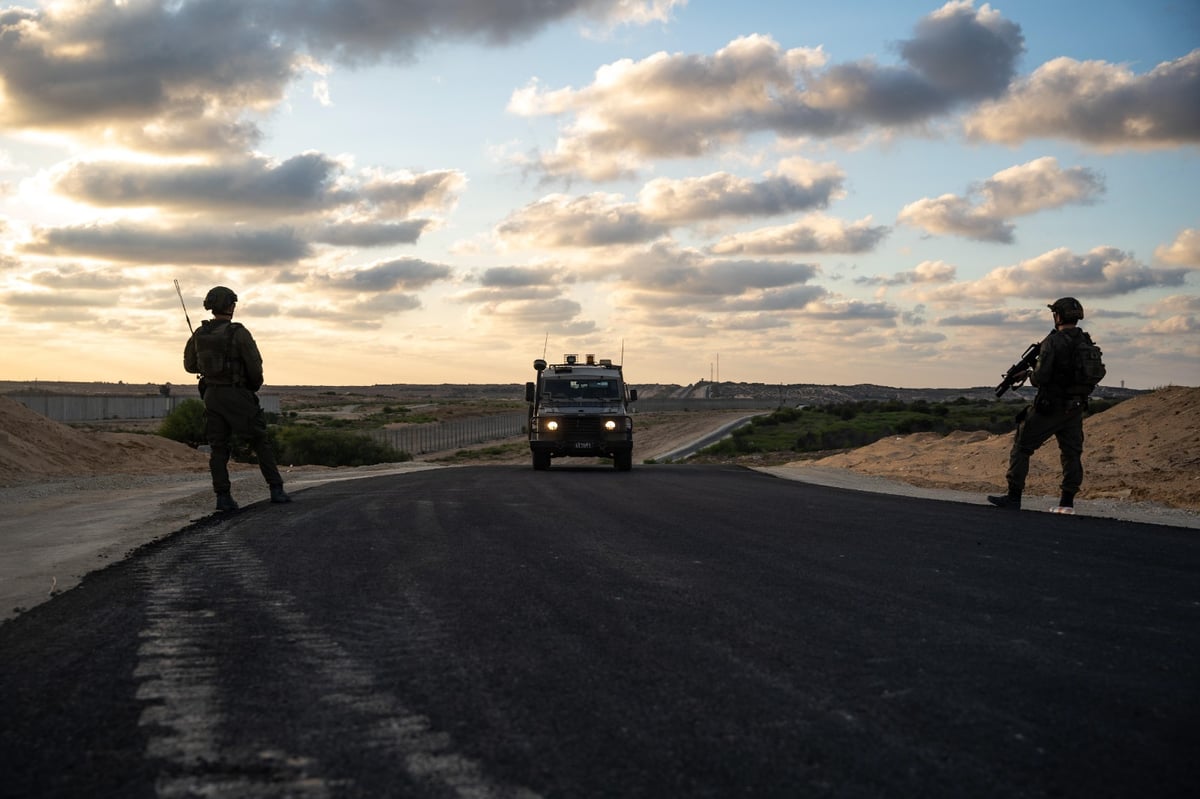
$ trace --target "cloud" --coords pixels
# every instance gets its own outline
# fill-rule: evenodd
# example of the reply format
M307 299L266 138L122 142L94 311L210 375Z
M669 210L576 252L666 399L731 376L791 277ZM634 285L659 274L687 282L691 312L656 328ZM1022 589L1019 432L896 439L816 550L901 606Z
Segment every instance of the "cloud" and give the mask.
M1173 147L1200 142L1200 119L1195 98L1200 95L1200 48L1178 59L1160 64L1144 75L1136 75L1129 67L1097 61L1080 61L1063 57L1047 62L1027 78L1018 82L1007 95L979 107L965 121L965 131L972 140L1017 144L1032 138L1057 138L1105 148L1128 147L1140 148Z
M273 266L293 263L312 254L310 245L298 238L292 228L283 227L263 230L207 229L192 227L173 229L130 224L35 228L32 239L19 247L23 252L42 255L96 258L120 262L152 265Z
M676 326L681 312L723 314L723 323L736 314L767 312L796 312L828 294L823 287L807 284L820 273L815 265L805 263L714 259L694 250L682 249L670 243L660 243L646 250L627 255L624 261L591 268L582 278L613 283L620 297L619 305L653 310L640 321L651 326Z
M640 24L666 20L674 7L685 5L687 0L541 0L535 3L510 3L481 0L460 0L453 2L430 2L426 0L396 0L387 3L376 0L342 0L336 3L295 3L288 0L259 1L253 14L313 52L347 63L411 59L421 46L429 42L449 40L473 40L500 46L522 40L553 24L575 16L609 25Z
M390 219L424 209L440 209L452 203L467 180L458 170L439 170L416 174L408 172L384 173L372 169L353 176L339 159L311 152L278 161L259 156L242 156L216 164L174 164L104 161L70 164L54 181L55 190L77 201L104 208L152 208L179 213L211 213L277 216L335 212Z
M990 327L1003 327L1010 328L1026 324L1032 320L1034 313L1028 310L990 309L971 313L951 315L938 319L937 324L941 326L957 327L956 326L979 328ZM1040 311L1036 314L1039 319L1045 317L1045 313Z
M1155 269L1139 262L1131 255L1114 247L1097 247L1084 254L1076 254L1065 248L1059 248L1012 266L997 268L976 281L954 284L935 289L923 296L930 301L950 303L973 300L993 301L998 297L1041 298L1067 296L1078 296L1086 305L1088 297L1112 297L1131 293L1144 289L1182 286L1189 273L1197 270L1186 268Z
M841 196L844 173L835 166L795 158L782 161L778 170L757 181L719 172L696 178L676 179L656 179L646 183L633 203L614 193L594 193L575 198L564 194L552 194L513 213L496 228L497 237L510 247L545 248L622 246L648 243L665 235L675 227L724 219L774 215L828 205L832 198Z
M560 194L549 195L513 213L496 228L496 235L509 247L528 248L601 247L637 244L653 240L669 231L669 225L649 219L637 205L625 201L618 195L598 193L575 198Z
M1012 243L1014 228L1009 219L1071 204L1091 204L1105 191L1103 178L1092 170L1080 167L1062 169L1055 158L1045 157L998 172L972 189L971 196L965 197L950 194L920 200L903 207L897 220L935 235L956 235L977 240Z
M526 331L553 328L555 333L568 333L574 335L583 335L596 329L595 322L578 318L582 311L582 306L574 300L563 297L544 299L521 299L482 303L476 307L475 314L488 320L494 324Z
M494 267L485 270L478 280L480 288L465 292L453 298L457 301L467 303L496 303L513 300L543 300L562 296L563 285L572 281L574 277L565 270L555 267Z
M899 43L902 66L889 68L869 60L826 67L827 56L819 49L784 49L770 36L752 35L736 39L712 55L658 53L640 61L622 60L599 68L592 84L581 89L544 89L536 81L511 95L509 111L522 116L573 116L552 151L538 155L533 166L549 176L580 175L596 181L629 176L649 157L698 157L763 130L781 135L829 137L858 132L872 126L919 126L964 104L999 95L1013 78L1016 60L1024 48L1020 28L986 6L976 11L970 2L950 2L918 23L913 38Z
M656 179L647 183L639 193L637 202L647 217L656 221L682 223L715 219L723 217L747 217L768 216L828 206L831 200L843 194L844 172L832 164L816 164L800 157L781 162L779 172L767 175L762 181L743 179L723 172L684 180Z
M455 201L466 180L458 170L442 170L416 174L405 172L386 174L372 170L350 175L341 161L314 152L279 161L250 155L225 164L154 164L106 161L71 164L53 181L57 191L71 199L105 209L154 209L166 228L192 226L196 217L207 217L206 225L214 226L223 218L244 226L247 221L292 219L292 236L309 243L322 243L340 247L376 247L414 243L438 222L430 218L399 219L408 213L423 209L442 210ZM132 250L137 238L161 238L168 234L142 226L138 229L125 225L120 235ZM30 245L44 252L48 242ZM111 243L118 237L115 232L108 237ZM66 234L55 234L60 241Z
M1192 315L1176 315L1164 319L1151 321L1141 329L1140 333L1174 335L1182 335L1200 333L1200 316Z
M464 38L504 46L574 15L618 25L663 19L680 0L546 0L536 3L455 2L348 0L332 3L298 3L282 0L241 3L222 0L141 0L127 3L91 2L49 5L42 10L11 8L0 11L0 125L7 130L50 131L142 151L172 153L228 153L248 151L262 139L262 132L250 115L268 111L281 103L288 85L308 69L325 79L326 71L313 57L351 64L409 60L427 42Z
M425 288L436 282L450 278L452 271L450 267L414 258L404 258L353 271L311 275L311 281L320 286L338 290L365 293L383 293L398 289L413 290Z
M414 244L424 232L434 224L430 219L416 219L397 223L348 221L326 224L313 233L312 239L317 242L343 247L379 247L400 244Z
M1155 256L1163 263L1181 266L1200 267L1200 229L1190 228L1182 231L1171 244L1158 247L1155 251Z
M871 217L849 223L821 215L810 215L791 224L761 228L756 230L724 236L712 246L711 251L719 255L740 255L761 256L809 253L858 253L872 251L890 232L888 227L871 225Z
M7 131L25 129L63 132L77 139L105 140L136 149L173 152L246 151L262 137L256 125L242 118L245 110L273 106L298 72L293 53L272 40L271 30L251 24L246 12L253 4L206 2L172 3L159 2L54 4L43 10L7 9L0 13L0 74L3 84L0 123Z
M890 286L935 283L944 283L953 281L956 275L956 268L941 261L927 261L919 264L911 271L896 273L890 277L879 276L855 278L854 283L871 286Z

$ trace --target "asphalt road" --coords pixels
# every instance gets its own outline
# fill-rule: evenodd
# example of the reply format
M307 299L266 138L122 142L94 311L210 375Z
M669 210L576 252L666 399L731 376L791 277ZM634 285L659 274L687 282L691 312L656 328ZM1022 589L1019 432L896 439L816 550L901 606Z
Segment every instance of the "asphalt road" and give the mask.
M87 577L80 586L0 626L0 793L8 797L437 797L456 796L635 797L834 796L842 797L1191 796L1200 776L1200 539L1194 531L1104 519L1026 513L813 486L733 467L653 465L622 474L610 468L557 463L548 473L521 467L464 467L344 482L296 492L291 506L254 505L224 519L208 518Z

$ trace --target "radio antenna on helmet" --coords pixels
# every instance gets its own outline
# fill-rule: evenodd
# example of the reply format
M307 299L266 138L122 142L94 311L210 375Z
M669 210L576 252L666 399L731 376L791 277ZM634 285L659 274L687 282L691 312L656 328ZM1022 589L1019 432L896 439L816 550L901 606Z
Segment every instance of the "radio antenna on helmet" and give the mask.
M194 329L190 320L186 307L179 282L176 278L173 282L175 287L185 314L185 319L187 322L190 332L194 335Z

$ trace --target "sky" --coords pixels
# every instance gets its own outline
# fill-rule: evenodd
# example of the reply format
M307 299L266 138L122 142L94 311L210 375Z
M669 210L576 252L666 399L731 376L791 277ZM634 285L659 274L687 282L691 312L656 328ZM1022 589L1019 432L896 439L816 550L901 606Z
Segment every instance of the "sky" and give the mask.
M0 6L0 379L191 384L181 353L209 287L229 286L264 358L267 386L526 382L535 358L591 353L622 362L630 384L724 381L948 387L995 385L1009 365L1053 327L1048 303L1073 295L1108 366L1107 384L1139 389L1200 383L1200 5L1194 0L1029 0L902 2L891 0L540 0L536 3L487 0L72 0Z

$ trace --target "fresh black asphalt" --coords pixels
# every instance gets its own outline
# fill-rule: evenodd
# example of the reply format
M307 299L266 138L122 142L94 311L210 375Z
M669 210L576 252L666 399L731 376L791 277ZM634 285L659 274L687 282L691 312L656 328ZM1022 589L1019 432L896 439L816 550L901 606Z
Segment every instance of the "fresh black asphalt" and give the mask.
M861 493L786 481L737 467L650 465L625 473L587 463L556 463L547 473L516 466L463 467L334 483L296 493L290 506L255 505L230 516L207 518L86 578L80 586L0 626L0 795L41 797L526 796L565 797L1066 797L1194 795L1200 746L1200 538L1190 530Z

